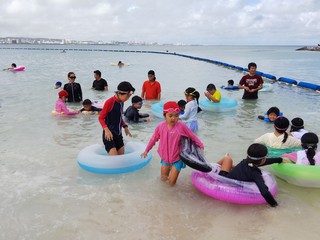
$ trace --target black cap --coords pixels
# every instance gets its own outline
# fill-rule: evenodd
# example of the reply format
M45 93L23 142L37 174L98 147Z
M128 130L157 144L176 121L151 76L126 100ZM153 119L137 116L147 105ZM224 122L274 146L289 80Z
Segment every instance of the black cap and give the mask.
M132 83L126 82L128 81L124 81L120 83L119 84L117 88L117 91L115 92L124 93L134 92L135 90L131 84Z

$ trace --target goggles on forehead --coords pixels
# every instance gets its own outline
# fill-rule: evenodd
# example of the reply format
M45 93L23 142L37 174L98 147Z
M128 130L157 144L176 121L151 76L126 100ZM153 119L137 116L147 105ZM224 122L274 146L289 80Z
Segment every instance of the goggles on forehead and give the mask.
M163 113L171 113L175 112L176 113L180 113L180 109L178 108L167 108L169 109L165 109L164 108Z
M247 155L247 157L255 161L258 161L263 159L267 157L266 156L262 157L252 157L249 155Z
M131 91L125 91L117 90L116 93L125 94L131 94L131 95L135 92Z
M184 94L187 95L196 96L194 95L196 91L195 89L193 92L189 93L185 91Z

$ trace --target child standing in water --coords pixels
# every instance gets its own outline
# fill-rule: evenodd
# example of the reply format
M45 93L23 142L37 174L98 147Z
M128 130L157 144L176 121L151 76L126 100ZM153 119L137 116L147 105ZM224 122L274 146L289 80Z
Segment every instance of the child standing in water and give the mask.
M125 134L131 136L131 134L126 123L122 120L123 106L124 102L128 100L135 90L132 85L128 82L125 81L118 84L117 90L114 96L108 99L105 103L101 112L99 116L99 121L103 129L103 135L102 133L103 142L105 146L105 150L107 151L109 155L120 155L124 154L124 145L122 133L122 127L125 131Z
M163 113L166 121L160 123L156 128L154 133L149 142L144 153L140 155L145 158L156 142L160 139L158 150L158 154L160 155L161 159L161 180L164 181L168 180L171 187L176 183L180 172L182 168L185 168L185 165L180 158L180 148L179 144L181 136L187 137L191 139L202 149L205 148L203 144L198 138L184 123L179 121L179 114L180 110L178 104L175 102L168 102L164 104Z
M184 93L186 98L187 103L185 106L184 114L180 116L180 118L190 129L192 132L198 131L198 127L197 114L201 109L198 106L198 100L200 96L199 92L195 90L197 89L190 87L186 89Z

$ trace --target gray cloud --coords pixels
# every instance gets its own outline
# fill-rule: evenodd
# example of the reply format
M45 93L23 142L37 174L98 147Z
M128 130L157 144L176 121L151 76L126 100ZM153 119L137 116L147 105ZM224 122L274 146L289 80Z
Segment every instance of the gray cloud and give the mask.
M8 1L0 0L0 28L2 37L10 36L62 38L80 40L98 40L107 41L111 40L128 41L141 41L165 43L208 44L307 44L313 45L319 43L320 23L320 3L315 0L294 1L288 0L279 1L273 0L220 0L216 1L208 0L166 0L158 1L138 0L134 1L130 0L113 1L107 0L32 0L28 1L18 0Z

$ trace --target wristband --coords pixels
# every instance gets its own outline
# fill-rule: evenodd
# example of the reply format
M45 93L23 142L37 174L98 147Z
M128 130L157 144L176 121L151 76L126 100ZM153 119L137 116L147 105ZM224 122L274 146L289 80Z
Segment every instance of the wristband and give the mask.
M123 124L123 128L127 128L129 126L125 124L124 126Z

